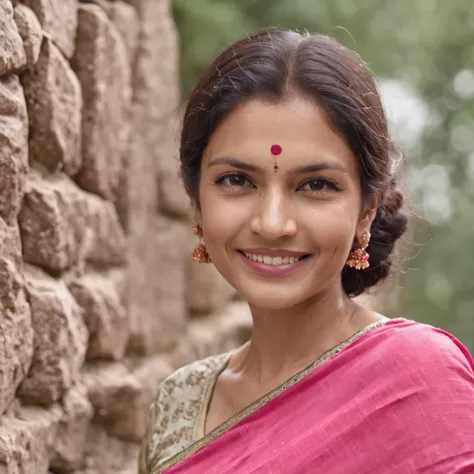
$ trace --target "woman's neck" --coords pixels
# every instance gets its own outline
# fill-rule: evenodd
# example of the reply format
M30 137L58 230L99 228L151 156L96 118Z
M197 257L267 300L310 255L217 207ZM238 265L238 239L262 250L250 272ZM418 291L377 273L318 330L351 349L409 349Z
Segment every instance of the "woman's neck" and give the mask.
M284 380L301 370L322 354L378 319L377 314L363 309L347 297L342 291L332 291L314 300L287 310L265 310L251 306L253 321L253 330L250 342L237 353L232 364L232 372L258 385L272 385L275 380Z

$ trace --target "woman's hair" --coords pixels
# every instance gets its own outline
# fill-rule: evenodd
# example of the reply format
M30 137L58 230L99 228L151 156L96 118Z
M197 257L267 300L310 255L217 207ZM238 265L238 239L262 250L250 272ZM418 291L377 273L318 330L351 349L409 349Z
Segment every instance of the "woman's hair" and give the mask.
M268 29L238 41L222 52L205 70L191 94L185 110L180 149L181 174L189 195L199 207L199 186L202 156L212 134L220 122L238 106L252 98L278 103L295 95L310 98L324 110L333 128L345 141L359 161L360 177L363 203L377 192L383 193L371 229L372 237L367 251L370 255L370 268L361 271L345 266L342 273L343 288L349 296L356 296L388 276L392 262L392 252L396 241L407 229L407 217L402 210L403 194L398 188L395 174L401 159L395 155L396 148L389 138L387 122L376 85L360 57L331 38L323 35L302 35L292 31Z

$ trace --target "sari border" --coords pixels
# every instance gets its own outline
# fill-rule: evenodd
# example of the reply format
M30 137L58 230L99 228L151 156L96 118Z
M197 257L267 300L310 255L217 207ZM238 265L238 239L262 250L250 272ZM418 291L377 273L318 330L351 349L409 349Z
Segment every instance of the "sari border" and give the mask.
M294 385L315 369L341 351L357 339L372 330L383 326L391 320L388 317L375 322L356 332L352 336L321 355L309 365L274 389L253 402L222 423L207 434L176 454L169 458L161 465L156 466L151 472L151 474L160 474L177 464L186 458L202 449L227 431L239 422Z

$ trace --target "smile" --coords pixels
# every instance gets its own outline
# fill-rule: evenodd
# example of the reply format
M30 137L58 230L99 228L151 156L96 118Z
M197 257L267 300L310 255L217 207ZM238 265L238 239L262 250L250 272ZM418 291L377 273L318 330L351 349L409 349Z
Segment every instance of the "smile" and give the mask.
M297 252L281 250L259 249L251 249L239 250L237 252L252 271L263 276L277 277L286 275L295 271L304 265L310 259L311 255Z
M305 258L307 256L274 256L242 252L247 258L252 260L256 262L262 263L266 265L286 265L295 263Z

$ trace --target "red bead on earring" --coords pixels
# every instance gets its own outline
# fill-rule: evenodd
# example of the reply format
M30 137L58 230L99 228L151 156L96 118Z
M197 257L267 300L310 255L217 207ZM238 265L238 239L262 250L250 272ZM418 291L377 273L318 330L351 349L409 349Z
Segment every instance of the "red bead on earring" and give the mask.
M354 268L357 270L361 270L369 268L370 265L369 262L370 255L366 252L366 248L368 247L371 235L368 233L364 233L361 238L362 242L360 247L351 252L350 256L346 263L350 267Z
M195 262L200 263L211 263L211 260L208 254L207 249L205 245L202 241L203 233L202 228L200 224L196 224L192 229L195 234L200 238L200 241L193 250L192 258Z

